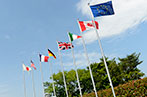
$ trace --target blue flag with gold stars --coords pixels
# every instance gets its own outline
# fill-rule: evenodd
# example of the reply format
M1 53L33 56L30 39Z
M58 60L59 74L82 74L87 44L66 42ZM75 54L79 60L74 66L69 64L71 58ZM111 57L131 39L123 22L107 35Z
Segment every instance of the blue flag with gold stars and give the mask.
M108 1L108 2L95 5L90 6L91 9L94 17L96 17L108 15L113 15L114 13L113 6L112 5L112 1Z

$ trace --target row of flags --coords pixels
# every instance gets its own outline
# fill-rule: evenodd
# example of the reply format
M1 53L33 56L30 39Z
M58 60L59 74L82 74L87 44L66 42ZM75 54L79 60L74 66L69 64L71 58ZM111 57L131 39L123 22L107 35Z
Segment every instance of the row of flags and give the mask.
M91 10L93 14L93 17L97 17L101 16L112 15L114 14L113 6L112 5L112 1L109 1L107 2L95 5L90 6ZM82 38L82 36L76 35L72 33L69 32L68 34L70 41L71 42L63 42L57 41L58 48L59 52L61 50L66 50L74 48L74 47L72 43L73 41L77 39ZM81 32L83 32L87 30L94 29L98 30L99 28L99 23L93 19L92 21L79 21L78 19L78 24ZM51 57L51 56L55 59L56 59L56 55L50 50L48 48L48 56L47 56L40 54L39 53L40 62L48 62L49 57ZM30 68L32 67L33 68L36 70L35 64L34 64L32 60L31 61L31 67L30 66L25 66L27 65L23 64L23 70L25 71L29 71L33 70ZM66 81L65 83L64 81L66 92L67 97L68 97L68 95L66 87ZM79 87L81 97L82 97L81 89L80 88L80 84ZM96 92L96 88L95 91L96 97L98 97ZM110 84L112 87L112 84L110 80ZM114 96L115 97L115 95L113 92ZM64 78L64 73L63 76ZM55 94L55 89L54 92ZM65 81L65 77L64 80ZM108 75L109 77L109 74Z
M44 56L46 55L39 54L40 62L48 62L49 57L52 56L55 60L56 58L56 57L54 53L52 52L50 52L52 51L48 49L48 55L50 56ZM31 67L35 69L36 71L36 68L34 63L31 59L31 66L30 66L23 64L23 66L22 66L24 71L31 71L32 70Z
M92 11L94 17L96 17L108 15L113 15L114 13L113 7L112 5L112 1L108 1L108 2L95 5L91 6L90 7ZM78 21L79 25L80 28L82 32L86 30L89 30L93 28L99 29L99 25L97 21ZM59 50L62 50L71 49L71 47L75 47L71 44L73 43L67 42L57 42L58 44ZM39 54L40 60L40 62L48 62L48 59L50 55L51 56L53 56L56 60L56 56L48 49L48 51L49 56L48 56L46 56ZM69 34L68 32L71 42L76 39L81 38L81 36L76 35L69 32ZM28 66L25 66L23 63L23 68L25 71L29 71L32 69ZM36 71L36 68L32 60L31 61L31 67L33 67Z
M28 66L24 64L22 66L24 71L31 71L32 70L31 67L33 68L36 70L36 68L32 60L31 61L31 66L32 67Z

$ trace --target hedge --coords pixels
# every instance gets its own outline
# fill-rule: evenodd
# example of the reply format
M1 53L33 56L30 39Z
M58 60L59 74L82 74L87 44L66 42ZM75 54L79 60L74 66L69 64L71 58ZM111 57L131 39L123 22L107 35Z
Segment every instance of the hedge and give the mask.
M114 87L114 90L117 97L147 97L147 77L142 79L130 81L125 84L117 86L118 87ZM113 97L112 91L110 87L109 89L101 90L97 92L99 97ZM89 94L83 95L83 97L95 97L95 93L94 92Z

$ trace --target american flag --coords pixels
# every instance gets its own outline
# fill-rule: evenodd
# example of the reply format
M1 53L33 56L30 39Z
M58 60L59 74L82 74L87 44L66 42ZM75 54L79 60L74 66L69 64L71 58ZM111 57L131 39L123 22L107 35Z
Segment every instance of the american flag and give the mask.
M74 45L73 47L72 43L68 42L58 42L59 51L60 50L71 49L71 46L73 49Z
M32 60L31 61L31 67L33 67L36 71L36 68Z

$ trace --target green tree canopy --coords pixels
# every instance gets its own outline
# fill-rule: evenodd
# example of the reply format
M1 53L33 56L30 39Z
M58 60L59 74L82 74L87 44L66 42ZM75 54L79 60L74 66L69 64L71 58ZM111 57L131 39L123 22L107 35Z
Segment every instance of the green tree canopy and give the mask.
M140 52L139 54L134 53L130 55L126 55L128 56L125 58L119 58L119 61L121 62L118 63L121 71L120 70L121 74L123 83L124 82L128 82L130 80L139 79L145 74L141 72L140 71L140 70L136 67L144 61L139 61Z
M107 57L106 59L112 82L113 82L113 86L117 86L120 84L122 84L132 80L140 79L144 74L136 67L143 62L139 60L140 53L138 54L134 53L130 55L128 55L124 58L118 58L118 62L117 63L116 58L114 58L110 60ZM100 90L110 88L110 84L108 79L108 75L107 75L105 66L102 58L101 58L99 63L93 63L90 65L92 70L92 72L96 86L97 90ZM66 80L69 97L75 97L79 96L79 92L76 75L75 70L71 70L69 71L64 71ZM78 69L78 73L81 87L82 89L82 93L85 94L92 92L93 92L93 87L89 71L89 70L88 66L86 69ZM62 72L60 72L58 73L53 75L57 97L66 97L66 95L64 85ZM52 83L48 82L45 82L44 85L46 87L45 92L48 93L53 93Z

